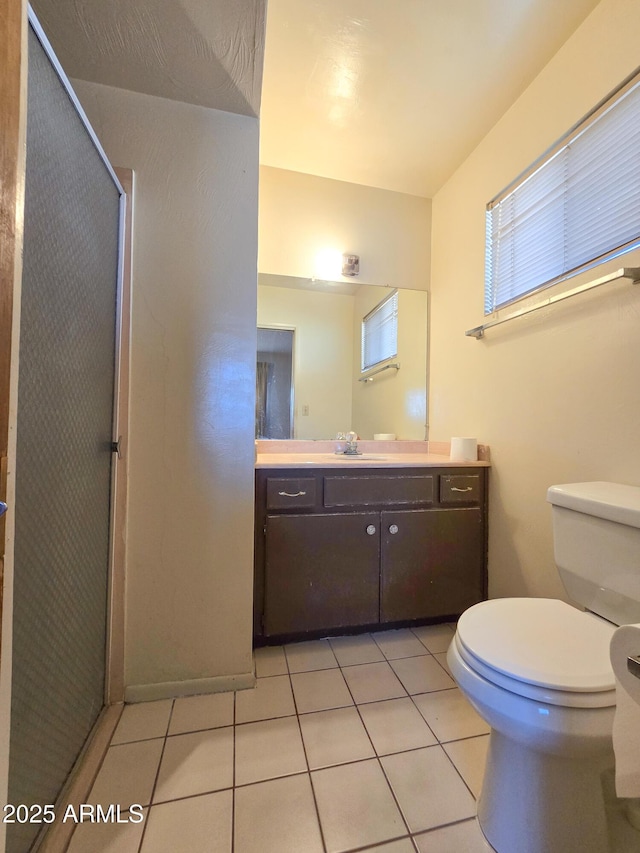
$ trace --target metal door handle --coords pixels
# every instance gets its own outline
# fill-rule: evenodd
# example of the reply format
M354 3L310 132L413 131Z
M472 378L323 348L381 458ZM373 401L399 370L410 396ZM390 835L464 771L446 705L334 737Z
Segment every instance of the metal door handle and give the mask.
M391 524L389 527L389 533L392 534L397 534L399 530L399 526L395 524Z
M0 502L0 518L6 512L8 508L7 504L1 501Z
M473 490L473 486L469 486L465 488L453 487L451 487L451 491L458 492L462 492L464 493L469 492Z
M366 528L366 533L369 535L373 535L376 533L376 529L375 525L371 524L369 524Z
M306 491L300 491L296 493L288 493L284 491L277 492L279 496L294 497L304 496L306 495Z

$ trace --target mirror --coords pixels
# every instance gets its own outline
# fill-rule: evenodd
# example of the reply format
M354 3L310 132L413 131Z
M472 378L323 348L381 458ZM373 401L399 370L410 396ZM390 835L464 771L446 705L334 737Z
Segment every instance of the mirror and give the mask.
M292 413L290 438L315 440L334 439L338 433L354 430L362 440L373 439L375 433L391 433L401 440L425 440L426 429L428 292L398 288L398 355L363 373L360 368L361 323L363 318L391 292L392 288L346 282L323 282L277 275L258 274L258 327L267 330L285 330L293 334L291 386L277 392L280 399L287 399ZM268 364L270 359L263 346L257 361ZM379 370L387 364L400 364L399 369ZM267 367L259 368L264 377L271 368ZM280 432L270 437L286 437ZM267 402L263 399L262 406L266 410Z
M257 327L256 407L255 439L291 439L293 434L293 355L294 329Z

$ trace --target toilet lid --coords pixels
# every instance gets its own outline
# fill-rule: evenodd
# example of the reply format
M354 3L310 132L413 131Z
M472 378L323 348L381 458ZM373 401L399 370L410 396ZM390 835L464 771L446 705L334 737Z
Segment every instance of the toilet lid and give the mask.
M528 598L510 598L486 601L473 606L463 613L458 622L457 634L464 647L475 657L488 667L510 678L549 689L573 692L597 692L610 691L615 688L615 680L609 657L609 645L615 626L591 614L580 611L560 600Z

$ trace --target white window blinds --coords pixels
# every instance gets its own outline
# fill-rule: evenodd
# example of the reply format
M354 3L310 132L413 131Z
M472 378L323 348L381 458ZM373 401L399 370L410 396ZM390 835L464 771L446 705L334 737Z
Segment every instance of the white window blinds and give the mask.
M361 370L364 371L387 359L397 355L398 301L398 294L397 289L363 318L362 323L361 348Z
M640 81L636 78L560 141L548 156L487 206L486 234L485 314L536 290L640 245Z

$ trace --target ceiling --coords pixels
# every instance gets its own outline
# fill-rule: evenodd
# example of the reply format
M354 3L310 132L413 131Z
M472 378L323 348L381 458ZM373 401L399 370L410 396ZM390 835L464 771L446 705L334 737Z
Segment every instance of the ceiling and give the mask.
M432 197L596 5L599 0L269 0L261 120L261 164L427 197Z
M32 0L33 6L68 76L261 118L261 164L431 198L596 5L595 0L269 0L264 41L265 0Z
M264 24L266 0L31 0L31 4L67 75L71 77L254 117L259 114L264 48Z

